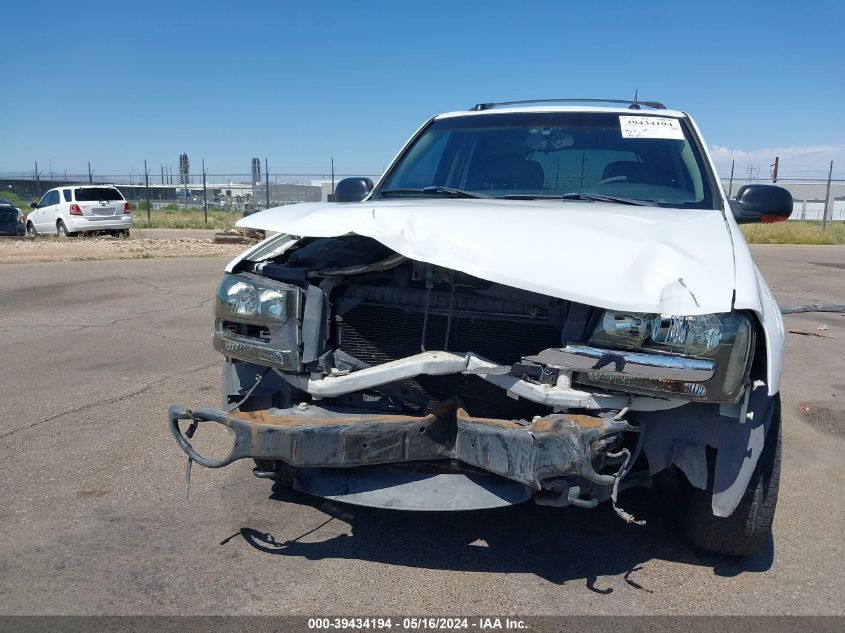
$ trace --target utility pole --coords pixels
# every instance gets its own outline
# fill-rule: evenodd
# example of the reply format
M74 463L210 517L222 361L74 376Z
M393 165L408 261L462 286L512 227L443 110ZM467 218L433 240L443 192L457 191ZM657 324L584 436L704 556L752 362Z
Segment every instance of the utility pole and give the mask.
M729 200L732 194L732 184L734 176L735 158L732 162L730 178L729 185L728 198Z
M772 166L773 169L772 174L772 182L775 183L777 182L778 176L779 161L779 157L776 156L774 162Z
M92 184L92 172L91 168L90 161L88 161L88 170L89 184Z
M39 175L37 160L34 163L35 166L34 173L36 184L36 197L40 197L40 173Z
M826 225L828 212L830 193L831 181L832 177L833 161L830 161L829 172L829 176L828 176L824 210L823 215L823 220L822 229L826 231Z
M334 202L335 194L335 182L334 165L333 156L331 159L331 201Z
M146 194L147 208L147 214L148 224L150 221L151 215L151 205L149 183L149 172L147 166L147 162L145 159L144 163L145 179Z
M270 187L269 174L268 161L265 156L265 174L266 196L266 208L270 208Z
M204 158L202 161L203 183L203 190L204 212L204 218L206 225L208 221L207 193L206 176L206 169L204 165Z

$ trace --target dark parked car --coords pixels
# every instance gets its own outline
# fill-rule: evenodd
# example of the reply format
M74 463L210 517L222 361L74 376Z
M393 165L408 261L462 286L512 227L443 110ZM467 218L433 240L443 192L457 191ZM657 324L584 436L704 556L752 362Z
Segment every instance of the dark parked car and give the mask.
M25 226L22 212L5 199L0 199L0 235L4 235L21 236L25 235Z

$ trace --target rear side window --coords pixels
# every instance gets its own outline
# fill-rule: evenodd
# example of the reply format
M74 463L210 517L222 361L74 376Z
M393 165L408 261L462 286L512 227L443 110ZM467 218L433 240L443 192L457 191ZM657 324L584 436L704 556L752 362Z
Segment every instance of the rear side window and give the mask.
M64 201L67 202L71 202L72 200L72 193L70 189L62 189L63 193Z
M115 187L88 187L75 190L76 201L80 202L113 201L123 201L124 199L120 192Z

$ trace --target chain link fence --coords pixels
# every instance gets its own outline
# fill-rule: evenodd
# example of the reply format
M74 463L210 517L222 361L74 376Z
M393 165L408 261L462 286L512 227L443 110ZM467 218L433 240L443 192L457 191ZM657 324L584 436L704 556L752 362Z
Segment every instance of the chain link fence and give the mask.
M332 201L335 183L347 176L370 177L375 183L381 174L306 172L273 173L268 170L250 173L197 173L179 174L162 167L159 172L116 171L111 173L74 173L51 171L45 174L34 170L0 173L0 198L7 197L23 206L37 200L50 188L80 184L112 184L117 186L136 210L136 219L154 221L158 217L191 211L218 224L231 224L238 218L262 209L301 202ZM784 187L791 192L794 202L793 220L812 220L845 221L845 174L834 172L832 167L828 169L808 170L778 178L749 171L740 175L720 178L725 190L732 199L744 184L769 183Z
M43 194L53 188L73 185L106 184L116 185L135 210L136 225L162 225L179 227L190 219L190 224L207 223L220 227L233 224L240 217L267 208L302 202L332 201L334 187L339 180L350 175L369 177L375 182L380 176L371 174L279 173L260 173L260 179L253 180L254 174L234 173L207 173L169 174L163 168L159 174L145 173L76 174L52 172L46 175L21 172L0 174L0 198L6 198L22 208L40 199Z

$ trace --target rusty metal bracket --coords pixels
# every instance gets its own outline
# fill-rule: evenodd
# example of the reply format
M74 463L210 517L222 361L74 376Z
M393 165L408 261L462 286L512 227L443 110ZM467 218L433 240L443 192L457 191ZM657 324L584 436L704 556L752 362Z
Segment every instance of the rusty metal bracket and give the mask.
M243 458L279 460L294 468L372 466L401 463L455 460L528 486L539 492L544 480L574 474L602 486L613 486L616 476L596 473L592 461L608 447L604 438L637 428L610 416L555 414L536 418L529 422L472 417L455 401L448 401L427 415L418 416L336 411L305 403L293 408L229 413L211 409L185 410L177 406L169 408L169 423L172 434L189 458L206 467L219 468ZM207 458L197 452L179 426L182 420L191 420L191 426L212 422L226 426L235 436L230 454L220 459Z

